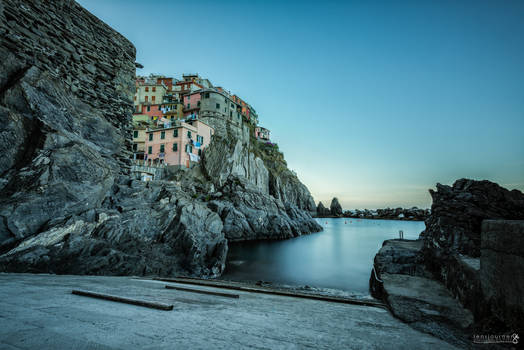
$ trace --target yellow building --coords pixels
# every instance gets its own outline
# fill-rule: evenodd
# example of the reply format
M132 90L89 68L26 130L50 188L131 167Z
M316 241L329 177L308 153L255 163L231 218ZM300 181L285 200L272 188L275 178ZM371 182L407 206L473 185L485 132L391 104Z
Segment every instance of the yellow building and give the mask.
M179 120L184 118L184 110L183 112L184 107L183 104L182 104L178 102L174 102L176 103L166 103L162 104L162 106L163 116L168 120Z

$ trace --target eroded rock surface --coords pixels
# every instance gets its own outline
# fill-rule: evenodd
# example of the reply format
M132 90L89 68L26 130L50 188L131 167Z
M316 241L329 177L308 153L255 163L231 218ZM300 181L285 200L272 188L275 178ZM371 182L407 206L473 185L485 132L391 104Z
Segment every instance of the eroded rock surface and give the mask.
M524 280L515 272L524 269L524 251L522 243L524 239L524 194L517 190L509 191L492 182L460 179L451 186L437 185L437 191L430 191L433 198L431 215L426 221L426 228L418 241L406 241L394 240L386 241L374 260L374 269L371 273L370 288L374 296L387 302L394 314L417 328L464 347L471 346L472 334L510 334L523 332L524 315L521 292L524 285Z
M177 183L168 181L144 183L132 179L129 172L131 139L130 124L133 106L135 67L135 49L129 41L71 0L51 1L3 0L0 5L0 149L4 155L0 161L0 271L71 273L76 274L190 275L217 276L223 271L227 252L227 239L281 239L321 230L308 213L312 199L308 190L280 162L278 174L267 167L274 163L249 150L251 133L248 127L233 129L226 125L217 136L217 147L207 154L205 165L184 173ZM228 137L230 148L221 147L220 138Z

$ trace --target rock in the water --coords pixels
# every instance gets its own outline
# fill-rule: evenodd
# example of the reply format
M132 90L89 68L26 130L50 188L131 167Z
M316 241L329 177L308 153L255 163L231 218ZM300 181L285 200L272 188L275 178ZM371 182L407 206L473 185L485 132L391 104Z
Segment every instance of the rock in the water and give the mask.
M317 216L322 217L330 215L330 210L324 206L322 202L319 202L318 206L317 207Z
M330 207L330 211L331 215L336 216L341 216L343 211L342 212L342 208L338 200L338 198L334 197L331 202Z

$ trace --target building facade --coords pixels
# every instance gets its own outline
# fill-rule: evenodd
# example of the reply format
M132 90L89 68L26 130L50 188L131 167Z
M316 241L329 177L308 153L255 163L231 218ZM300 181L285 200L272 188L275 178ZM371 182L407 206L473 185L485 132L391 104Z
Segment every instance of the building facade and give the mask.
M167 124L169 127L150 129L146 131L145 144L145 154L146 164L153 165L160 165L162 164L189 167L192 162L199 162L202 151L210 144L214 129L202 121L196 120L188 123L182 122L177 122L173 125Z
M270 139L270 130L263 127L256 127L255 130L255 137L260 140L267 141L271 140Z

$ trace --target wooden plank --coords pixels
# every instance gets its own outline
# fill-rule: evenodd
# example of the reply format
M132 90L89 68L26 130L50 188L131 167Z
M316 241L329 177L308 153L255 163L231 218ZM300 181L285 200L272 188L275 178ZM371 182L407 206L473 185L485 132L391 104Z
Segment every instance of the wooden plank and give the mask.
M222 282L205 280L200 280L193 278L188 279L184 278L152 278L155 280L167 282L196 285L218 288L242 291L246 292L267 294L317 300L340 303L375 307L386 308L388 307L383 303L375 300L366 300L350 298L330 296L302 293L262 287L248 287L237 284L226 283Z
M173 305L170 305L162 303L133 299L111 295L93 292L90 291L72 290L72 294L89 297L124 303L140 306L162 310L168 311L173 310Z
M170 285L165 285L166 290L167 289L171 289L189 292L193 292L196 293L213 295L226 297L233 298L239 298L239 295L237 294L225 293L202 290L199 290L195 289L178 287Z

